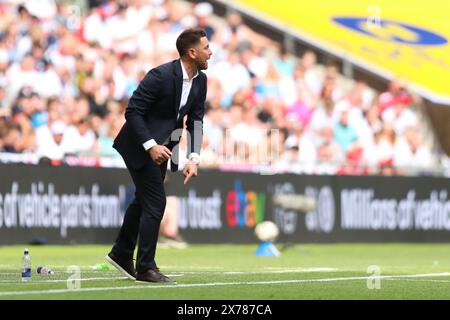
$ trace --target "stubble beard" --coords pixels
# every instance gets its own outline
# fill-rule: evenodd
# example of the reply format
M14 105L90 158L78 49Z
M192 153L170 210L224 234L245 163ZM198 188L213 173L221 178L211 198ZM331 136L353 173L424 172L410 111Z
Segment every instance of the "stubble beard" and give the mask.
M198 70L200 71L201 70L206 70L208 67L208 61L206 60L198 60L197 62L196 60L196 65Z

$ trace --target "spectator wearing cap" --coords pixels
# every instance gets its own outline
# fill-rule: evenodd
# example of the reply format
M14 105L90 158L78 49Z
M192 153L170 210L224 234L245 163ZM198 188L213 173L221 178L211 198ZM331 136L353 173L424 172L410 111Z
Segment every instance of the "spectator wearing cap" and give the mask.
M297 143L285 143L285 151L277 161L276 161L274 165L276 172L281 173L291 172L292 173L299 173L303 172L304 167L300 164L299 159L299 147Z
M42 158L44 157L53 160L62 160L64 156L64 152L63 148L61 144L65 133L67 128L66 123L62 120L56 120L50 125L50 129L48 126L42 126L36 130L36 136L37 148L36 153Z
M211 4L206 2L201 2L197 4L196 4L194 8L194 14L197 20L197 27L202 28L206 32L208 40L211 41L215 33L215 29L211 25L209 21L210 17L213 12L213 8Z
M37 1L29 0L25 0L25 6L29 13L33 16L44 21L48 19L53 19L57 11L57 6L56 8L55 0L41 0Z

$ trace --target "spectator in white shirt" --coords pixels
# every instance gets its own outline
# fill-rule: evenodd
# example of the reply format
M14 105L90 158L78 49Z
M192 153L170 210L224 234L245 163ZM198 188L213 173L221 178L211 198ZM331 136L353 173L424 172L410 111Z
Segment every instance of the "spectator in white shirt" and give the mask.
M40 78L40 76L36 69L36 62L34 58L31 54L27 54L20 63L15 63L11 65L7 71L6 77L9 84L9 97L15 97L23 87L29 87L33 89L33 91L37 91L37 87L40 81L35 81Z
M400 167L428 168L432 165L432 156L430 150L422 142L421 136L418 132L418 128L414 127L410 127L405 130L404 138L401 143L398 144L395 150L394 159L394 165Z
M88 119L84 119L80 119L77 123L68 127L65 131L61 143L61 147L66 155L67 154L78 155L82 153L87 153L93 149L96 141L96 137L94 131L90 128Z
M395 148L397 143L397 136L392 124L390 123L384 123L381 131L376 135L375 140L375 144L373 148L366 148L364 158L367 163L371 165L382 166L392 166L393 162Z
M317 59L316 54L312 51L308 50L303 53L301 57L301 65L304 71L304 77L305 81L308 86L316 96L320 96L321 90L322 90L323 82L321 79L321 73L317 64Z
M339 118L339 113L336 109L333 102L331 100L323 101L317 109L315 109L310 121L310 129L316 133L320 132L323 128L328 127L333 127L337 122Z
M382 113L382 117L383 121L393 123L397 135L402 135L405 129L409 127L416 126L418 122L417 115L412 111L411 111L409 106L401 103L397 103L392 107L386 110Z
M257 117L256 110L252 108L248 108L243 111L243 121L237 124L230 129L230 136L233 141L238 144L241 143L245 143L252 147L256 147L261 141L265 135L265 130Z
M286 139L285 144L286 147L292 146L296 146L298 150L298 156L297 161L303 166L306 171L310 172L313 170L309 169L312 168L317 160L317 155L315 146L309 134L305 133L305 127L301 123L297 121L296 117L288 117L286 123L291 133ZM308 170L305 169L309 168Z
M51 124L50 128L46 125L40 127L36 129L36 138L37 148L36 153L41 157L45 157L54 160L59 160L63 159L64 155L64 151L61 145L62 139L67 127L66 123L62 120L57 120Z
M210 148L216 152L220 151L222 146L224 130L223 129L223 117L224 113L222 108L219 106L214 106L210 105L207 109L205 114L203 127L204 135L208 137L209 143Z
M239 54L235 52L232 52L227 60L219 62L214 66L212 66L211 70L209 75L219 80L224 93L227 97L231 98L238 90L246 88L250 83L250 76L248 71L245 67L240 60Z
M109 8L105 6L101 6L92 10L88 17L85 19L83 31L83 35L86 40L91 43L96 43L100 44L102 48L110 49L112 42L112 35L108 29L108 20L113 11L107 9Z

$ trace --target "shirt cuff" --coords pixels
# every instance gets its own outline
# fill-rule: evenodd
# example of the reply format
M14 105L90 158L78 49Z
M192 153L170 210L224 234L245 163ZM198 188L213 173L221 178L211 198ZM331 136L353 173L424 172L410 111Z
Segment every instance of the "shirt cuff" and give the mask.
M190 152L188 159L192 162L196 164L199 164L200 160L200 155L198 153L192 152L191 154Z
M157 145L156 141L153 139L152 139L148 141L143 144L143 146L146 151L150 150L153 146Z

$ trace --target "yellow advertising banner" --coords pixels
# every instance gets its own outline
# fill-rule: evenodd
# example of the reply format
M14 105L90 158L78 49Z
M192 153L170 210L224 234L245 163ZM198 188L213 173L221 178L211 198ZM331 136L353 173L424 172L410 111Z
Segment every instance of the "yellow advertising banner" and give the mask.
M357 0L315 0L311 1L289 0L233 0L228 3L249 14L274 24L314 45L382 76L388 78L399 78L406 79L410 88L434 102L450 104L450 13L448 0Z

